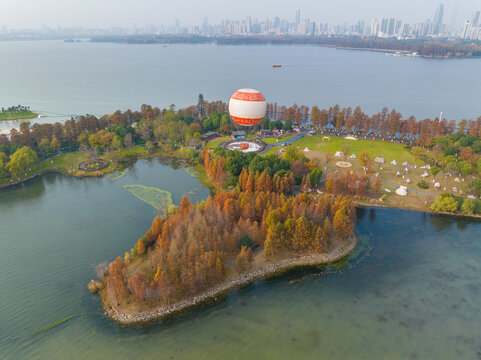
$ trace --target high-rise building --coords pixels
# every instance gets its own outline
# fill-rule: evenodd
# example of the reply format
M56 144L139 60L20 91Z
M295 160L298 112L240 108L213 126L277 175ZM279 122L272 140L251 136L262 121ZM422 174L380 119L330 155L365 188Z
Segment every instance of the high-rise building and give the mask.
M394 34L395 26L395 18L390 18L388 24L388 29L387 33L390 35L392 35Z
M462 35L463 40L464 39L467 39L470 34L471 24L470 20L466 20L464 24Z
M274 28L276 28L280 27L280 18L276 16L274 19Z
M300 22L300 10L296 10L296 20L295 22L296 26L299 26Z
M472 27L477 27L478 25L478 23L480 15L480 11L475 11L473 14L471 19L471 23Z
M395 24L394 33L394 34L399 35L400 29L401 31L402 21L400 20L396 20Z
M439 35L439 34L441 30L441 26L443 21L444 13L444 5L442 4L440 4L435 13L434 19L433 21L434 25L433 27L433 31L432 35Z
M206 17L203 18L202 31L204 35L208 33L208 18Z
M389 19L383 18L381 22L381 26L380 31L385 34L389 33L388 32L388 25Z

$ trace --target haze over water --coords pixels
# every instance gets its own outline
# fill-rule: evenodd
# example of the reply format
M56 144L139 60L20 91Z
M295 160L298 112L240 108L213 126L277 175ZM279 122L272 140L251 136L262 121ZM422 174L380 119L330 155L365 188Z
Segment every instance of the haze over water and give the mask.
M442 60L387 56L383 53L341 50L314 46L230 46L204 45L134 45L99 43L65 43L61 41L28 41L24 42L0 42L0 106L27 105L36 110L57 114L94 114L99 115L129 108L136 110L144 103L166 108L172 103L180 107L196 103L198 94L202 92L207 100L227 100L235 89L245 87L259 88L269 101L287 105L293 104L316 105L327 108L337 103L343 106L361 106L364 111L370 114L378 112L385 106L399 110L406 118L413 115L420 119L437 117L442 111L449 120L474 119L481 115L481 103L479 99L481 92L481 59L464 59ZM18 122L1 122L0 130L18 126ZM53 122L65 119L55 117L39 120ZM272 68L272 64L282 64L283 68Z
M350 258L349 263L336 269L331 266L322 272L293 274L269 281L261 281L243 290L234 292L222 301L179 318L146 328L121 329L101 315L101 307L97 296L89 294L86 284L95 275L95 267L99 262L109 261L129 250L149 226L157 212L122 188L126 184L153 186L172 192L174 202L178 204L183 193L198 188L194 200L204 199L209 192L184 171L153 161L139 161L120 179L80 179L52 174L35 179L19 186L0 190L0 330L0 359L153 359L263 359L476 359L481 352L481 286L479 281L481 248L479 221L391 209L361 209L356 229L362 240L359 248ZM40 335L25 336L67 316L78 313L83 314Z

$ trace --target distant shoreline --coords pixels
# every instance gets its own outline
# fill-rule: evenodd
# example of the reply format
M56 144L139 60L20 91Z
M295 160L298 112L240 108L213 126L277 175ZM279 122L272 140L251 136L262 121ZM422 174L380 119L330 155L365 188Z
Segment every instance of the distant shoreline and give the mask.
M102 36L94 37L89 41L101 43L142 44L205 44L228 45L305 45L327 47L348 50L361 50L399 54L399 56L408 56L435 59L476 58L481 58L481 44L477 42L449 41L445 39L411 39L399 40L395 38L386 38L351 36L302 36L272 35L264 36L258 35L240 36L221 36L217 37L190 35L126 35L124 36Z
M208 302L217 300L233 290L250 284L256 281L274 276L280 275L292 269L326 264L335 262L347 256L357 247L359 240L358 235L354 234L329 253L313 254L292 257L274 262L225 282L207 291L176 303L158 307L150 310L132 314L124 313L117 305L113 305L107 290L108 286L104 286L104 288L101 292L102 302L107 316L122 326L128 326L143 325L172 316L197 307Z

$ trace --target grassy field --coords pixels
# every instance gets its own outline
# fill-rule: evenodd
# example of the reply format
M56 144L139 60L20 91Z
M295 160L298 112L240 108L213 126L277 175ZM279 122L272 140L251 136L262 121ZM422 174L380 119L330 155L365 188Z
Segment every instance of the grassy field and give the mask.
M349 146L349 155L354 153L357 157L361 151L366 151L373 157L384 157L386 162L390 162L393 160L400 162L408 161L413 164L413 157L403 144L394 143L371 140L348 140L341 137L334 136L330 136L330 141L322 141L323 135L317 135L313 136L307 136L298 141L294 142L291 146L295 146L301 149L307 148L312 151L324 152L329 152L334 153L341 150L341 147L345 145Z
M207 148L209 149L213 149L217 147L221 143L227 141L231 139L230 137L223 137L221 138L217 138L216 140L210 141L207 144Z
M33 166L30 171L28 168L25 173L23 173L19 176L20 180L30 177L40 172L44 171L48 169L55 168L60 172L67 173L69 169L76 169L79 162L87 158L87 154L80 152L75 152L53 157L48 159ZM0 185L10 182L10 178L2 177L0 180Z
M34 113L30 111L25 111L21 112L8 112L0 113L0 120L9 120L28 119L37 118L38 114Z
M274 144L278 142L282 142L292 138L297 135L293 135L289 136L281 137L279 139L275 138L264 138L263 141L268 144Z
M133 147L132 148L119 150L105 153L102 157L103 158L107 160L122 159L127 159L136 157L140 155L144 155L148 153L144 145L138 145Z
M21 181L34 175L49 169L53 169L54 171L75 176L94 176L94 177L113 172L117 167L117 163L116 159L121 159L126 160L135 158L147 154L146 150L144 146L136 146L129 149L125 149L106 153L100 158L102 158L110 162L109 166L99 171L88 172L78 171L78 164L83 161L87 161L90 157L90 153L78 152L64 154L47 159L35 165L20 175L18 179L14 179L14 181ZM0 177L0 186L10 182L10 177Z

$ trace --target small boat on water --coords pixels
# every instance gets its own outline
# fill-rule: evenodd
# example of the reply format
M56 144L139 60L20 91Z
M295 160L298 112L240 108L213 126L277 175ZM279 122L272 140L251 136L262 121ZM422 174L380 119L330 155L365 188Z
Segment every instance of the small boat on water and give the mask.
M283 66L280 64L273 64L272 67L275 68L279 68Z

